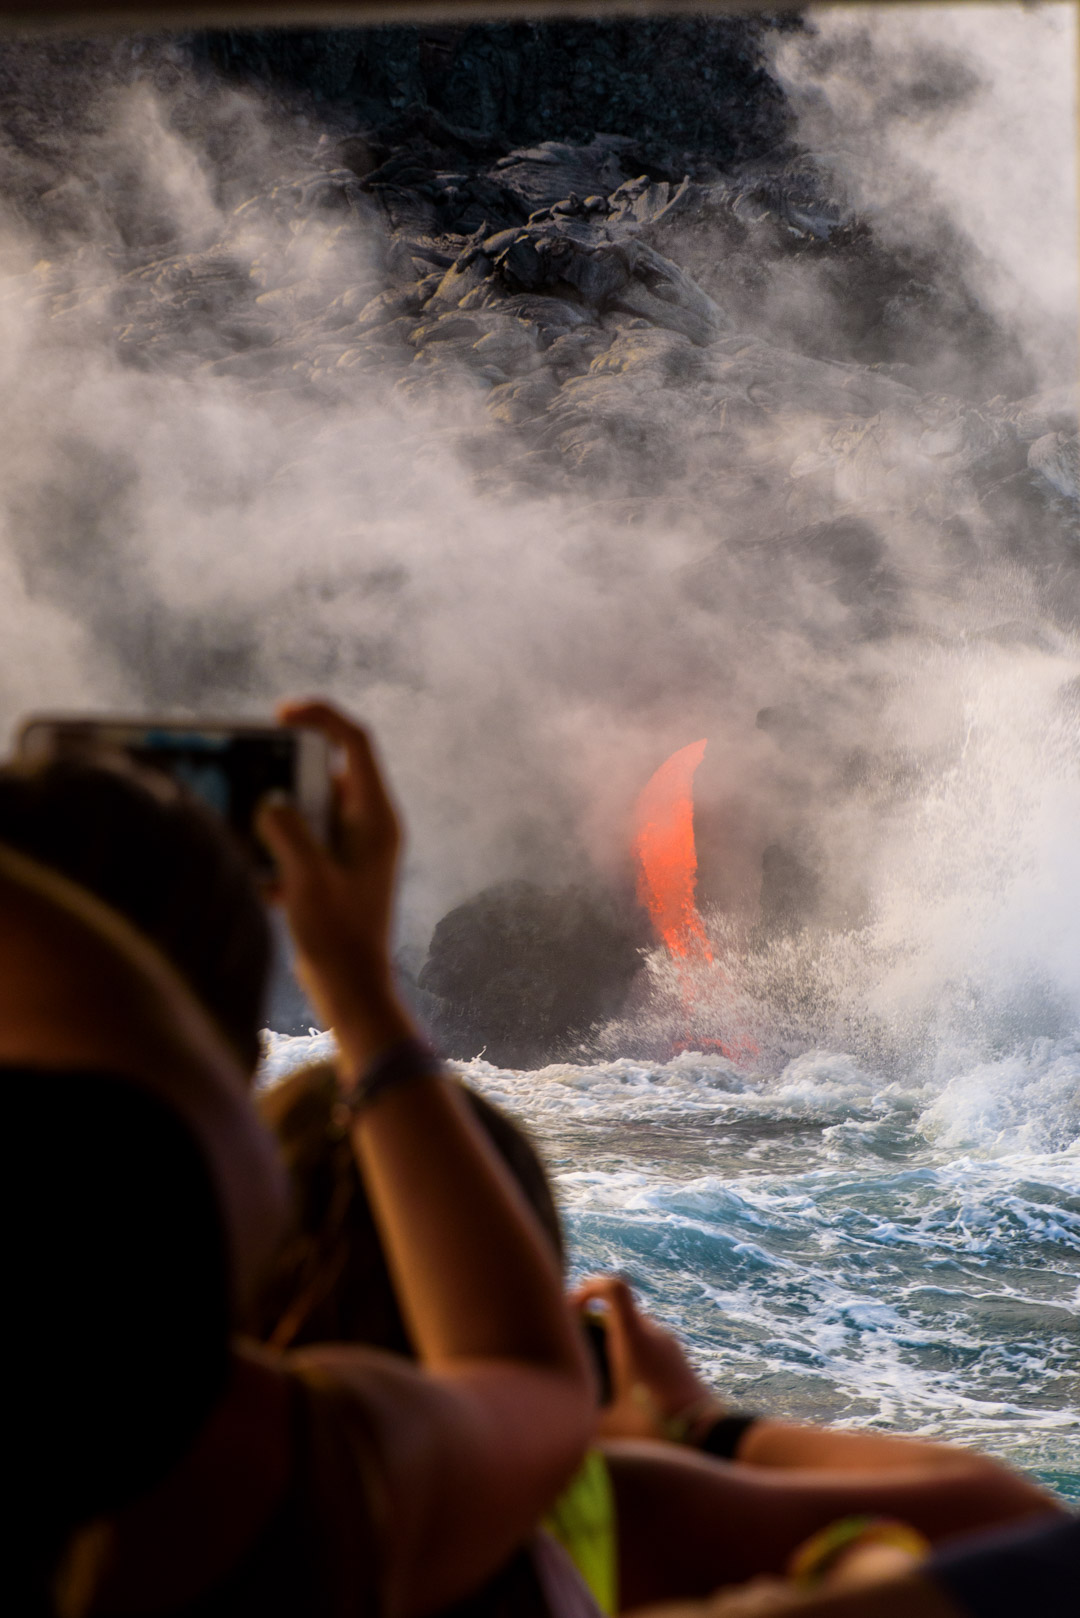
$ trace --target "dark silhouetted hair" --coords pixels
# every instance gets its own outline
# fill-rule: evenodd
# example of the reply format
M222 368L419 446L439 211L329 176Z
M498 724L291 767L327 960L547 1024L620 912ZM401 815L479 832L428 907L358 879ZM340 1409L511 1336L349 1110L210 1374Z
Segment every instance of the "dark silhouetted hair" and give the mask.
M260 1097L260 1110L278 1136L293 1185L294 1215L292 1234L282 1248L248 1325L253 1334L282 1347L329 1341L360 1342L416 1357L397 1299L346 1126L339 1119L337 1081L332 1065L320 1062L299 1071ZM484 1097L466 1089L465 1094L482 1127L523 1192L562 1263L566 1254L560 1220L545 1168L526 1133Z
M85 758L81 755L25 766L18 762L0 769L0 840L66 875L125 916L169 958L227 1034L250 1069L256 1066L272 949L268 917L247 858L212 813L162 773L141 769L119 756Z
M230 1307L227 1251L217 1200L201 1151L177 1114L129 1080L98 1072L6 1068L3 1166L4 1228L14 1239L6 1277L9 1429L5 1458L16 1493L10 1515L12 1580L25 1587L27 1612L49 1610L48 1584L71 1531L152 1488L180 1459L223 1389L228 1366Z

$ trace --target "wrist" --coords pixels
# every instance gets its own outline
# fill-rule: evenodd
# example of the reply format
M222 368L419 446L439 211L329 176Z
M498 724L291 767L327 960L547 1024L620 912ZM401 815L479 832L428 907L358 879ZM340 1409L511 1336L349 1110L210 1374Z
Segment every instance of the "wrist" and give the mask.
M349 1021L353 1014L397 1002L396 981L388 951L369 939L336 934L315 940L297 941L294 969L315 1005L328 1020Z
M444 1066L439 1056L425 1041L411 1034L393 1043L357 1074L352 1084L344 1083L339 1084L339 1104L344 1113L340 1121L347 1126L347 1119L357 1120L385 1095L421 1080L430 1081L445 1077Z
M706 1391L671 1415L664 1418L662 1423L665 1437L670 1441L696 1447L701 1435L708 1431L711 1425L725 1414L725 1408L712 1392Z
M385 993L360 997L350 996L347 1002L327 1005L329 1020L338 1048L337 1064L340 1084L345 1091L352 1089L367 1070L389 1049L405 1040L418 1038L416 1025L393 991L388 989Z

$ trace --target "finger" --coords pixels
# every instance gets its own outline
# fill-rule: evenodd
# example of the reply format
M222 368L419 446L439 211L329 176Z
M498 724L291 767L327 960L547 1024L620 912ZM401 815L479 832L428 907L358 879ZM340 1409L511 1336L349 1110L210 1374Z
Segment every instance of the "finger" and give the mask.
M346 728L353 727L355 723L336 706L320 698L288 700L278 705L276 712L279 723L293 727L315 728L330 735L337 742Z
M568 1295L573 1299L583 1302L598 1299L609 1300L613 1292L622 1289L629 1291L628 1285L619 1275L604 1274L584 1278Z
M567 1291L567 1301L572 1309L578 1310L585 1304L594 1300L606 1301L603 1289L603 1278L588 1278Z
M578 1290L582 1296L580 1307L591 1302L600 1302L606 1305L604 1324L607 1333L613 1371L619 1383L633 1376L640 1347L641 1318L637 1311L632 1292L627 1283L618 1276L596 1277L584 1283Z
M581 1304L592 1301L605 1301L612 1312L624 1325L638 1322L639 1316L631 1288L622 1277L615 1275L588 1278L580 1284L573 1295Z
M379 824L396 827L396 813L372 743L366 731L333 705L318 699L281 704L278 710L280 723L293 727L316 729L342 749L346 756L345 795L345 813L364 813Z
M282 883L288 885L303 871L310 868L312 863L325 858L325 854L304 817L292 804L275 802L269 794L257 811L254 823L256 833L274 857Z
M620 1359L624 1357L628 1366L634 1362L639 1351L641 1335L641 1317L637 1309L633 1294L628 1284L619 1277L614 1276L607 1279L603 1295L607 1302L609 1314L607 1328L614 1355Z
M280 722L291 727L316 730L345 753L346 767L345 775L336 781L338 807L345 815L365 813L376 819L390 811L389 798L369 740L363 730L339 709L319 698L285 703L279 706L277 716Z

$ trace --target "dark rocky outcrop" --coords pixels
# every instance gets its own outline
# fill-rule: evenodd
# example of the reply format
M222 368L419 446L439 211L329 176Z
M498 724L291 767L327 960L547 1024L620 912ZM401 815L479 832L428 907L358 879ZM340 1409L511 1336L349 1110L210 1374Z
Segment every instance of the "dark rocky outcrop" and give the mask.
M884 246L847 205L826 168L791 143L778 90L761 65L761 22L677 19L645 23L526 24L459 29L225 33L155 44L122 69L160 87L176 130L197 129L230 222L216 240L179 251L148 200L102 169L107 105L73 94L82 47L54 48L44 77L24 48L5 47L6 200L68 249L34 272L33 294L62 334L108 329L120 357L137 368L189 367L313 402L347 397L360 372L414 402L472 390L492 429L461 449L487 484L653 500L671 492L704 514L721 505L733 527L769 545L885 494L900 479L943 526L969 508L1059 547L1076 507L1075 400L1023 397L1032 384L1020 352L965 285L959 252ZM268 157L283 173L254 192L236 150L236 107L216 96L210 69L268 80L285 99ZM70 255L81 229L115 234L104 259ZM58 142L42 77L65 93L65 142ZM580 90L555 93L567 63ZM104 46L92 45L90 71L105 68ZM688 73L688 62L715 64L714 75Z
M648 941L639 917L606 894L577 887L552 892L519 880L492 887L452 910L438 923L418 981L435 1037L449 1056L466 1059L481 1055L498 1066L526 1068L575 1053L597 1025L619 1014L642 962L639 948Z
M467 138L475 154L486 147L492 154L552 137L583 146L597 130L631 138L658 162L686 149L728 163L762 154L784 137L790 120L781 92L764 67L762 44L768 26L798 26L797 22L731 18L673 17L424 27L392 26L352 30L226 30L199 36L196 49L219 70L291 93L304 93L324 108L346 109L357 124L382 130L385 143L398 147L413 136L419 123L430 135L448 131ZM554 200L580 188L573 184L559 188Z

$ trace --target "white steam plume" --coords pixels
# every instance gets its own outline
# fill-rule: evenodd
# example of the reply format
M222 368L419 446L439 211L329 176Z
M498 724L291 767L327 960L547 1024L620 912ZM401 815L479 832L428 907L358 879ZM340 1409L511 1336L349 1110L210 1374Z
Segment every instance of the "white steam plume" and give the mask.
M885 931L934 914L907 876L981 836L994 844L1027 801L1002 792L989 826L970 798L947 825L926 810L952 777L973 677L1018 678L1031 728L1047 725L1056 687L1080 670L1080 648L1061 624L1045 630L1047 650L964 651L965 640L1014 618L1038 625L1046 606L1022 569L989 553L958 571L942 538L938 460L929 473L923 422L880 411L857 456L813 412L783 400L739 452L762 486L760 531L746 533L711 483L717 430L674 390L642 392L629 374L619 383L644 417L669 409L689 450L679 502L639 501L637 527L595 490L486 493L475 466L501 456L476 383L424 405L394 393L314 318L341 299L342 329L382 284L376 232L361 211L300 222L268 193L280 178L310 179L315 134L232 92L196 92L178 59L175 88L161 96L140 83L117 90L52 196L47 245L15 205L28 155L8 149L11 204L0 259L12 271L4 297L0 418L7 454L0 490L0 720L9 725L29 706L265 710L276 695L317 686L362 713L376 726L413 829L406 935L418 947L447 906L508 874L554 882L624 866L634 793L669 750L706 733L712 742L701 788L725 826L717 861L737 847L749 877L728 881L751 927L762 848L811 828L832 886L860 888L836 909ZM1045 381L1059 381L1075 288L1071 15L1067 7L900 9L821 16L817 35L788 41L777 56L809 142L832 164L885 241L941 243L940 209L962 226L980 293L1019 335ZM772 542L775 531L858 510L872 515L907 589L904 635L873 638L827 581L805 577ZM260 302L248 345L222 359L229 264L248 265ZM915 780L905 797L875 780L854 794L837 783L852 754L881 748ZM791 310L773 301L777 340L813 313L820 282L796 269L786 284ZM802 743L786 751L754 722L761 708L812 706ZM1016 713L984 721L986 756L1014 748ZM151 221L162 245L131 271L130 238ZM163 276L157 332L138 299ZM953 935L951 919L919 948L928 963ZM1060 932L1044 968L1054 979L1072 940ZM704 591L693 567L716 564L721 584ZM963 880L977 896L985 873L976 856ZM914 94L943 70L939 98ZM1024 185L1018 152L1038 181Z
M913 242L943 215L970 239L969 274L991 306L1025 340L1045 381L1074 382L1078 365L1077 152L1077 15L1075 5L1055 2L1031 4L892 5L814 9L811 36L783 36L775 53L776 71L799 115L801 136L847 181L857 208L886 240Z

